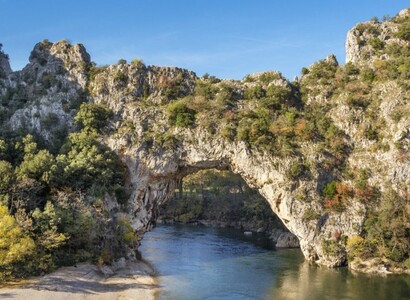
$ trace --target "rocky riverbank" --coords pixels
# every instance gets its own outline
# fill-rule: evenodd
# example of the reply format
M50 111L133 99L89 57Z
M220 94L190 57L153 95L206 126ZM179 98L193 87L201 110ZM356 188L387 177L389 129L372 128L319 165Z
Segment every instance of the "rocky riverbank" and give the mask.
M50 274L10 286L9 285L0 289L0 299L28 299L32 300L57 299L67 299L71 300L80 299L128 299L143 300L156 299L158 292L158 283L156 279L154 269L148 264L141 261L129 262L121 260L111 266L105 266L101 267L87 263L83 263L76 266L61 268Z

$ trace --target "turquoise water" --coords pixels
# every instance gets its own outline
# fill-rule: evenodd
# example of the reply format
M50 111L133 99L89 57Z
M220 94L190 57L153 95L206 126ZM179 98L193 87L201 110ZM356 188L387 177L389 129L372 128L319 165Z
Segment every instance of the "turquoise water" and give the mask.
M246 238L240 231L223 229L177 225L162 225L145 235L140 250L143 258L152 263L158 272L161 289L160 299L170 300L175 299L206 300L233 299L359 299L377 300L386 299L410 299L410 276L390 276L384 277L359 274L354 274L346 269L330 269L318 267L305 262L301 251L297 249L291 249L272 251L265 239Z

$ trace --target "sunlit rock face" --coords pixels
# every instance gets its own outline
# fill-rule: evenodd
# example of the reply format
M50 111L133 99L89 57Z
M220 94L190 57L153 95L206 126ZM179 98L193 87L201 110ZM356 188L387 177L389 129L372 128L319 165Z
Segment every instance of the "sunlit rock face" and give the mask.
M340 266L346 264L347 256L344 240L361 233L369 204L359 200L353 192L336 191L343 199L343 209L336 210L326 206L323 191L326 185L337 179L341 187L354 187L354 178L349 172L366 173L368 184L382 193L387 186L400 191L401 187L410 185L410 162L408 154L410 142L410 114L400 113L410 111L409 90L392 78L371 83L362 82L339 87L341 80L337 72L342 70L333 55L306 69L299 82L291 83L276 72L249 75L243 81L200 79L218 90L208 108L199 110L206 101L197 93L198 78L193 72L175 67L146 66L139 60L128 63L121 61L116 65L96 67L90 62L90 57L82 45L72 45L65 41L54 43L45 41L36 45L30 57L30 62L22 71L12 72L4 58L0 61L5 78L1 78L0 93L3 97L11 88L19 92L14 95L24 103L13 112L9 122L10 127L16 129L24 125L49 140L56 136L56 128L73 130L74 124L73 118L82 100L106 105L115 113L101 140L118 154L127 169L127 187L130 193L127 210L139 239L155 225L159 205L169 199L177 184L184 176L203 169L229 169L241 175L249 186L258 190L289 230L297 236L306 259L330 266ZM224 134L231 124L227 121L234 119L239 123L261 107L262 100L247 99L246 93L252 88L257 94L259 85L262 90L280 90L287 95L281 104L289 109L282 120L292 122L292 113L297 113L301 121L293 132L282 123L267 130L279 136L287 135L285 141L291 140L291 145L272 139L273 147L267 148L269 142L257 140L253 143ZM365 30L358 25L349 32L347 40L347 61L360 68L376 60L388 60L388 58L368 44L376 36L386 45L395 41L400 45L407 43L394 37L397 27L394 22L377 23L371 22L376 31ZM185 97L197 106L194 125L176 126L169 122L169 106ZM338 139L327 139L313 135L303 138L297 137L311 122L307 116L310 111L316 111L310 118L326 117L332 130L338 132ZM330 78L316 80L318 64L333 72ZM360 99L351 99L352 91L364 89ZM360 69L347 75L361 81ZM224 103L226 89L230 92L231 102ZM214 107L224 112L216 117ZM249 133L257 131L251 123ZM294 167L304 166L294 174ZM329 146L340 152L330 152ZM54 122L43 122L47 117ZM367 134L371 129L378 134Z

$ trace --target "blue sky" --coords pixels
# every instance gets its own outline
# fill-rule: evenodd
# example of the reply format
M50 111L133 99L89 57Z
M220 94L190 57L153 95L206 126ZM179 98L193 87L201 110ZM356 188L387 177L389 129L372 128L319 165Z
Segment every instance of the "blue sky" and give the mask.
M410 0L295 0L291 1L261 0L102 0L0 0L1 15L0 20L0 42L4 45L3 50L10 55L12 68L17 71L26 65L30 52L35 44L45 38L55 42L66 38L73 43L83 43L94 61L99 65L116 63L120 58L128 59L141 58L146 64L183 67L194 71L200 76L206 73L222 78L240 79L250 73L261 71L278 70L290 79L299 74L302 67L307 66L331 53L336 55L340 63L344 63L345 57L344 43L347 31L357 23L368 20L374 16L381 18L385 15L395 16L400 10L410 6Z

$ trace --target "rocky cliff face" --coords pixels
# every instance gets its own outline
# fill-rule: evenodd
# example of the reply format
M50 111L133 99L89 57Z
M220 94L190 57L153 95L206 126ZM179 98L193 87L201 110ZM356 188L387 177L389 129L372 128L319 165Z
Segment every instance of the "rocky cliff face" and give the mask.
M94 67L83 46L59 42L54 44L47 42L37 44L30 57L30 63L21 71L8 74L7 67L2 67L8 78L2 80L1 94L24 102L12 112L9 124L14 129L24 126L41 134L46 139L52 139L56 134L56 128L70 130L78 103L84 100L108 105L114 112L108 133L103 137L104 143L117 152L128 169L131 193L127 210L135 231L140 237L155 224L158 205L167 200L181 178L199 170L212 168L223 169L229 168L242 176L248 185L258 190L291 232L298 237L302 251L307 259L329 266L345 265L350 250L346 248L346 239L361 235L373 200L391 188L403 197L410 182L410 162L408 154L410 143L410 109L409 76L406 63L399 60L396 54L387 55L385 50L390 44L402 51L409 46L409 41L398 36L401 24L393 20L389 22L359 24L349 32L347 42L347 66L340 67L332 56L305 69L300 82L290 83L278 73L270 72L248 76L243 81L219 80L211 77L198 79L194 73L183 69L146 66L138 61L103 67ZM386 73L385 65L398 62L396 78ZM398 18L408 18L408 11L403 11Z

